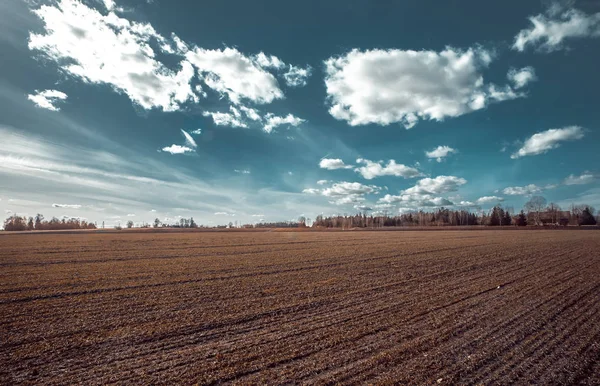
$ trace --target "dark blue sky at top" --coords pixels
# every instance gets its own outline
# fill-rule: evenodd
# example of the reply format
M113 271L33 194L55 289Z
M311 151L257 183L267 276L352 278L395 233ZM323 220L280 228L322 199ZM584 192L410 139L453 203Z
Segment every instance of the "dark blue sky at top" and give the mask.
M207 49L234 47L247 56L263 51L293 65L313 67L305 87L290 88L278 80L286 97L258 108L282 116L290 113L307 121L297 127L281 126L270 135L261 130L217 126L202 112L227 109L230 103L209 89L209 97L173 113L134 105L126 94L115 92L109 85L86 83L61 71L57 64L26 47L30 32L43 33L43 23L30 11L50 2L9 0L0 6L0 33L0 124L6 132L25 141L49 144L67 152L71 149L110 153L135 162L150 159L212 188L214 193L194 197L198 207L171 205L162 192L130 209L124 204L115 204L118 192L107 195L82 188L78 193L54 187L44 190L45 179L37 179L27 172L4 172L0 164L0 210L30 214L39 211L60 215L65 211L50 205L58 202L84 206L65 214L80 215L96 220L124 218L127 213L135 214L136 221L148 221L156 214L166 218L191 214L210 223L229 222L214 212L238 212L236 219L252 221L251 214L260 213L268 220L293 218L303 213L313 218L318 210L328 213L354 212L353 206L341 207L329 204L326 197L307 197L301 190L316 186L316 180L351 181L388 188L384 193L395 194L414 185L417 180L388 176L365 181L353 169L325 170L318 167L321 158L339 158L352 165L357 158L398 162L411 166L418 162L425 176L451 175L465 178L468 183L446 196L459 195L460 199L473 201L482 196L496 195L505 197L504 205L520 209L528 196L504 196L501 189L511 186L560 184L569 174L597 173L600 111L598 107L600 39L588 38L569 40L566 48L547 53L511 50L515 34L531 25L527 18L544 12L550 3L538 1L306 1L302 2L274 1L116 1L126 11L118 15L133 21L150 23L165 38L173 32L185 42ZM493 61L482 73L485 81L505 85L508 68L534 67L538 80L526 86L527 97L490 104L486 108L442 121L422 120L408 131L401 124L352 126L329 115L323 61L359 49L443 50L447 46L465 50L478 44L496 53ZM513 159L509 156L520 147L518 143L541 131L575 125L586 129L582 140L565 142L544 154ZM564 185L542 192L547 199L564 204L586 201L600 207L600 189L597 181L586 185ZM37 108L27 98L27 93L53 88L69 95L58 112ZM183 142L180 129L190 131L201 128L202 134L194 137L199 144L194 154L174 155L158 151L164 146ZM441 162L426 159L424 152L444 144L459 151ZM170 181L174 176L149 166L131 173ZM574 6L590 14L600 11L600 4L581 1ZM281 201L291 200L270 210L276 196L262 196L261 191L282 192ZM156 54L169 68L178 70L179 60L168 55ZM219 199L220 189L240 192L240 198ZM90 160L89 167L115 171L104 164ZM380 196L372 196L365 202L372 206ZM102 2L87 1L90 6L101 8ZM84 211L86 206L105 209ZM10 200L23 199L17 207ZM249 174L235 172L248 169Z

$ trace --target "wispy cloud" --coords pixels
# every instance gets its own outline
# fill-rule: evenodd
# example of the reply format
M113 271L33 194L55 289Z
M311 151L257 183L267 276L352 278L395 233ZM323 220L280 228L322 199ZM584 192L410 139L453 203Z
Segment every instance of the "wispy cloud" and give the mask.
M522 157L542 154L547 152L552 149L558 148L562 142L577 140L584 137L584 129L578 126L571 126L563 128L557 129L552 129L535 134L526 140L521 148L516 152L511 155L512 160Z
M64 208L77 209L81 208L81 205L77 204L58 204L54 203L53 205L52 203L52 207L59 208Z
M187 146L195 149L196 147L197 149L197 144L193 137L187 132L185 130L181 129L181 131L185 139L186 144Z
M56 105L61 101L67 100L67 94L60 91L54 90L50 90L38 91L37 89L35 94L29 94L28 99L32 101L36 106L53 111L58 111L61 109Z

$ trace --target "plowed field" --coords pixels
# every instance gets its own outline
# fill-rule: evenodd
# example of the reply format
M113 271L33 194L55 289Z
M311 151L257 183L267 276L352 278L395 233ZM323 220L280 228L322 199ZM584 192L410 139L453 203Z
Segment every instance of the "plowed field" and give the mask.
M0 235L0 384L207 384L232 383L381 384L600 384L600 231L545 231L295 232L101 233Z

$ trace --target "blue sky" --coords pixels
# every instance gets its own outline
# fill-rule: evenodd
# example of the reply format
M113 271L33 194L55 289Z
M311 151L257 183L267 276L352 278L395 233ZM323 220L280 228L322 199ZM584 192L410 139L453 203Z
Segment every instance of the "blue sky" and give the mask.
M307 1L300 4L278 1L233 1L7 0L0 3L0 74L0 210L7 214L81 217L100 223L170 221L192 216L202 224L288 220L303 215L354 213L365 209L392 214L421 208L430 210L440 206L486 210L498 203L519 210L531 195L540 195L564 207L578 202L600 207L599 118L600 3L591 1L564 2L398 1Z

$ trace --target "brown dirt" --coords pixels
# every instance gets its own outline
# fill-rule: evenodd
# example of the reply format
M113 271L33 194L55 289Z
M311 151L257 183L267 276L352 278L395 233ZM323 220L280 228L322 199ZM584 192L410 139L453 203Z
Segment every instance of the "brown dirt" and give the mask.
M564 231L310 232L21 234L0 236L0 384L120 384L229 383L384 384L600 384L600 231Z

